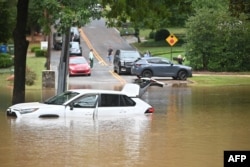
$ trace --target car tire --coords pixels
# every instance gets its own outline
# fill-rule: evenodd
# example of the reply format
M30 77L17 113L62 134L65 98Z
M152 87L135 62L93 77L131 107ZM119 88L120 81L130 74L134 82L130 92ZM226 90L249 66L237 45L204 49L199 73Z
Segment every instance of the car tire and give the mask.
M187 78L187 72L183 70L182 70L178 72L178 78L181 80L186 80Z
M119 65L117 69L117 74L121 75L119 74L121 74L121 69Z
M152 71L150 70L144 70L142 73L142 77L151 78L153 75Z

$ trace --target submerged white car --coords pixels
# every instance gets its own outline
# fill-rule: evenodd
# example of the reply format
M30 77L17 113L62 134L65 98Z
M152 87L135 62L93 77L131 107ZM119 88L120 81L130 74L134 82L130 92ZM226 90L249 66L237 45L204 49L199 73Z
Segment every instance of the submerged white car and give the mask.
M59 95L57 95L48 99L42 103L38 102L21 103L9 107L6 112L7 116L13 116L18 118L23 117L34 117L38 118L49 117L93 117L91 118L106 116L116 116L137 115L150 114L154 112L154 108L139 97L142 90L148 88L144 86L142 88L137 84L126 84L121 91L106 90L90 89L75 89L69 90ZM146 85L150 86L151 82L150 84L148 81Z

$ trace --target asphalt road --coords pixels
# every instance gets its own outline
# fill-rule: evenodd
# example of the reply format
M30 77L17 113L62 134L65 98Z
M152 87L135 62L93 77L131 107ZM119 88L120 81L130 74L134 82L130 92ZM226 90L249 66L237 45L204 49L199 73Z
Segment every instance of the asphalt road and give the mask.
M88 54L91 47L94 51L94 55L95 57L94 62L94 66L92 70L91 76L83 76L69 77L68 84L69 89L72 88L101 88L112 89L120 88L124 83L131 82L137 77L129 75L124 75L120 76L113 72L113 66L108 64L107 55L107 51L109 46L111 46L115 52L116 49L129 49L127 50L133 49L129 44L128 39L131 38L133 41L132 37L126 37L127 39L120 37L119 32L114 28L107 28L105 25L105 20L101 19L102 20L93 20L90 24L86 25L82 28L80 33L81 37L81 45L84 57L88 60ZM53 50L51 56L51 69L56 71L56 77L58 74L58 64L60 59L61 51Z
M108 64L107 55L107 51L110 45L113 49L113 52L118 49L135 50L129 43L137 40L133 37L121 37L118 31L114 28L107 28L105 25L105 19L99 20L94 20L89 24L85 25L81 30L80 35L81 33L81 45L84 57L88 60L88 54L91 47L94 51L94 55L95 57L94 61L94 65L91 76L83 76L69 77L68 82L68 89L75 88L95 88L116 89L120 89L123 84L133 82L136 78L136 76L126 75L119 75L113 72L113 66ZM51 69L56 71L56 77L58 74L58 64L60 59L61 51L57 51L53 50L51 56ZM159 80L166 82L166 85L170 85L174 83L181 84L186 83L186 81L175 81L170 78L160 78Z

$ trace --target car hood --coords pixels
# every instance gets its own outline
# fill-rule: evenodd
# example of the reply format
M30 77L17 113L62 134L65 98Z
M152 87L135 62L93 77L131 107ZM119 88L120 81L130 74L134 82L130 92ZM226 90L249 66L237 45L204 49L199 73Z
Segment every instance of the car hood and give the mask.
M22 103L16 104L8 108L14 109L18 109L18 110L22 109L35 108L46 108L51 107L56 105L51 105L38 102L31 102L27 103Z
M191 67L184 65L178 64L174 64L174 66L177 66L181 68L191 69Z
M90 67L88 65L78 64L70 64L69 68L70 67L71 69L75 69L78 70L76 69L80 70L84 69L88 69Z

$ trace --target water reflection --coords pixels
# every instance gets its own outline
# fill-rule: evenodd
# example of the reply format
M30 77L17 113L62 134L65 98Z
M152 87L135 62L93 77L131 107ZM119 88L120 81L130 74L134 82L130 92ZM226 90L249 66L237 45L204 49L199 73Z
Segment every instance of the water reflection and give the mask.
M32 162L39 160L39 166L71 166L73 164L80 164L75 166L81 166L80 163L89 166L95 165L100 163L101 167L103 163L108 166L115 162L123 166L132 165L139 160L141 149L140 141L143 141L143 137L149 128L151 123L151 117L144 116L142 117L116 119L118 118L111 118L104 120L58 119L41 119L37 120L13 119L8 120L11 125L11 133L15 135L11 137L15 141L12 146L15 151L14 157L17 162L18 160L20 166L32 166ZM28 143L32 143L32 146Z
M28 167L41 166L84 166L91 167L95 166L106 167L122 166L145 167L149 167L153 166L162 167L166 166L171 167L183 166L192 167L196 166L209 167L219 167L223 166L223 150L250 150L250 145L249 141L250 135L250 114L249 110L250 106L250 87L244 86L204 87L184 87L180 86L176 87L167 86L163 88L150 87L148 92L144 94L143 99L155 107L156 111L151 117L123 118L116 118L92 120L72 119L38 119L32 120L26 119L9 119L4 115L5 108L9 94L2 90L1 99L7 100L3 104L1 101L0 123L1 132L0 143L0 164L4 166L24 166ZM30 100L41 100L41 93L33 91L29 96ZM112 89L119 88L108 85Z

